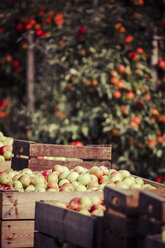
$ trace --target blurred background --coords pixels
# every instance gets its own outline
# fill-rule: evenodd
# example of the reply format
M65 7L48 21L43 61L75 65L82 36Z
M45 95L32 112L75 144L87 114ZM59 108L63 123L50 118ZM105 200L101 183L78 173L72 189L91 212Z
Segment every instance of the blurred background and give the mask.
M6 136L45 143L82 145L93 144L112 144L113 149L112 156L113 167L124 168L137 175L157 180L159 182L165 181L165 35L165 14L162 10L165 6L165 0L143 0L53 0L41 1L33 0L1 0L0 5L0 131Z

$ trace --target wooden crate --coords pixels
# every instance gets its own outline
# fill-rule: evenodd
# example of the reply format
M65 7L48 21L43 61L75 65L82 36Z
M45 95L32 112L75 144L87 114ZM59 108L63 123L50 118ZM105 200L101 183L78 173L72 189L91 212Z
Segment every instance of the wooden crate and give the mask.
M29 192L23 193L25 192L5 191L0 191L0 218L1 222L0 229L0 247L6 248L7 247L34 247L34 240L33 242L34 235L34 228L35 206L35 202L43 200L45 201L52 200L59 201L63 202L63 199L69 200L74 197L89 196L98 195L103 196L102 192Z
M4 171L4 170L12 168L11 167L11 161L0 161L0 171Z
M165 242L162 241L160 235L148 235L145 242L145 248L165 248Z
M59 238L74 245L79 246L85 248L103 248L103 217L97 216L88 216L81 214L78 212L67 209L62 208L52 205L50 201L48 202L36 202L35 219L35 230L39 232L50 236L53 238ZM39 247L36 242L33 246Z
M63 145L47 144L43 144L25 141L18 140L14 140L13 147L13 152L14 156L12 159L12 169L19 170L28 167L35 171L38 170L43 170L50 169L56 164L64 165L68 167L68 168L72 168L78 165L85 166L83 167L89 168L93 166L99 166L104 165L110 168L110 162L112 155L111 156L112 150L112 145L97 145L79 146ZM58 158L60 157L70 159L67 161L42 159L38 159L38 157L44 157L44 156L49 157L53 157Z
M158 190L151 192L144 191L140 192L139 203L139 207L138 226L138 232L141 236L145 237L148 235L153 234L157 234L161 232L162 227L165 223L165 190L163 189L158 189Z
M53 248L61 248L62 246L60 241L56 238L54 238L50 236L39 232L35 232L34 235L34 248L46 248L44 247ZM67 248L76 248L78 247L72 244L67 243Z

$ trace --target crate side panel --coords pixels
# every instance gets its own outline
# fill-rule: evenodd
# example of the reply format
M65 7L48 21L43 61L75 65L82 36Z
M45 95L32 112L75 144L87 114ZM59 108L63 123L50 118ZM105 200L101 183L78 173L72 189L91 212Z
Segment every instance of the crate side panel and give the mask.
M34 221L26 220L28 221L2 221L1 224L2 228L1 237L1 244L3 248L9 247L7 248L14 247L33 247L34 241L33 242L34 236Z
M36 156L58 157L59 157L87 159L94 159L111 160L111 145L103 146L97 146L93 145L89 146L76 146L66 145L38 144L30 144L30 147L29 156L35 157Z
M39 202L36 203L35 220L35 230L44 233L53 237L56 237L76 245L83 247L92 247L93 237L93 232L94 220L95 219L90 216L88 216L82 215L76 212L68 210L69 209L63 209L52 205Z
M10 169L11 167L11 161L0 161L0 171L5 171L6 169Z
M28 167L32 169L34 171L40 171L50 169L52 169L55 164L59 164L65 166L66 166L70 169L71 169L77 166L82 166L86 168L91 168L93 166L101 166L103 165L109 168L110 168L110 162L108 161L100 161L102 162L89 161L91 162L87 161L80 160L74 161L63 161L40 159L31 159L30 158Z
M34 248L47 248L45 247L52 248L59 248L58 243L57 245L56 239L52 237L42 233L36 232L34 234Z
M103 199L103 192L51 192L15 192L9 191L11 192L0 192L3 195L3 199L1 207L2 207L2 219L9 219L7 220L14 219L34 219L35 211L35 202L43 200L44 201L51 200L63 202L67 202L71 200L71 199L75 197L88 196L98 195L102 197Z

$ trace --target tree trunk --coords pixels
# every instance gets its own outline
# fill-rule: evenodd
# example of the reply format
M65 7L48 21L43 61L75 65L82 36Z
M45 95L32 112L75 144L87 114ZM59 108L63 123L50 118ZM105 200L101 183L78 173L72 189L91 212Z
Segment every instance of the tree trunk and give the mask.
M28 46L27 55L27 109L28 111L31 115L34 114L35 110L34 103L35 103L34 90L34 56L33 39L33 32L29 31L27 35Z
M152 45L151 61L152 77L154 78L155 82L155 88L157 88L158 84L158 73L157 69L158 57L158 42L157 33L157 29L155 28L153 32Z

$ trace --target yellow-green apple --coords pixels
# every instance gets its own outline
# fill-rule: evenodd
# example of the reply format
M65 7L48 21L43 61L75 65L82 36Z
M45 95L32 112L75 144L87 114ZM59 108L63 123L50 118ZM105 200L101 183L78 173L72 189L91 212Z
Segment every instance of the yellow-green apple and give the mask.
M76 181L79 176L79 173L74 171L72 171L67 175L67 179L71 182Z
M109 169L109 171L108 176L111 177L111 173L118 170L113 169Z
M25 175L33 175L33 171L29 168L25 168L22 170L22 174Z
M132 183L129 188L132 189L142 189L142 186L136 183Z
M115 181L121 181L122 179L122 178L121 174L117 171L113 171L110 175L110 181L115 183Z
M78 186L79 185L80 185L78 181L74 181L73 183L72 181L72 184L74 188Z
M23 188L23 187L22 183L18 180L13 181L10 185L10 187L14 189L14 190L18 190Z
M72 210L76 210L80 204L79 199L80 198L76 197L71 200L70 201L68 205L68 208Z
M123 183L125 183L129 188L131 184L134 183L134 180L132 180L132 177L127 177L129 178L125 178L123 181Z
M5 159L3 155L0 155L0 161L5 161Z
M91 213L86 209L82 209L78 212L81 214L88 215L86 216L91 216Z
M59 180L66 179L69 173L68 171L65 171L61 172L58 176Z
M98 209L97 209L93 211L92 214L92 215L99 216L104 216L104 210Z
M103 171L103 175L108 175L109 173L109 171L107 167L105 166L100 166L99 168Z
M81 185L76 186L74 189L74 191L87 191L87 189L85 185L79 184Z
M29 176L27 175L24 175L20 176L18 180L22 183L23 187L27 187L30 183L31 180Z
M0 175L0 183L4 185L9 184L10 184L11 180L11 177L7 174L9 173L4 173Z
M91 180L87 186L88 190L89 189L96 187L98 188L99 186L98 182L93 180Z
M80 166L77 166L72 170L79 173L80 174L87 172L86 171L84 167Z
M142 185L140 186L144 185L144 180L142 178L138 177L135 178L135 183Z
M52 181L58 182L58 175L56 173L50 172L52 173L49 173L47 177L47 181L48 183Z
M59 202L55 202L53 203L52 204L52 205L63 208L66 208L66 204Z
M25 192L34 192L35 190L35 189L34 185L30 185L25 188Z
M69 182L67 182L63 184L60 190L60 191L74 191L74 186ZM68 189L69 190L67 190L67 189Z
M38 174L37 176L36 174L33 180L31 176L31 181L35 184L33 185L37 185L44 184L42 185L46 184L46 180L44 176L42 174Z
M103 171L98 167L94 166L89 170L89 173L94 175L99 179L101 179L103 175Z
M91 175L88 173L83 173L85 174L80 174L78 178L77 179L80 184L85 185L85 186L89 184L91 180Z
M64 183L69 182L69 180L67 179L64 179L60 180L58 184L60 188L61 187L62 187Z
M46 192L46 190L45 186L41 185L37 185L36 187L35 185L35 192Z
M80 204L81 204L86 207L88 208L91 207L92 203L92 201L89 197L85 196L82 197L81 196L79 200Z
M68 171L69 173L69 171L68 167L57 164L52 168L52 171L56 171L60 173L64 171Z
M53 188L57 190L59 189L58 184L56 181L50 181L47 185L47 191L49 188Z
M93 205L101 204L102 202L102 200L100 196L94 195L96 196L92 196L91 198L92 204Z
M121 174L122 180L125 178L132 176L131 175L129 171L127 170L119 170L118 172Z
M12 152L8 151L5 151L3 154L3 155L6 161L7 160L11 160L12 156Z
M116 188L123 189L128 189L130 187L128 185L123 182L120 182L116 184Z

